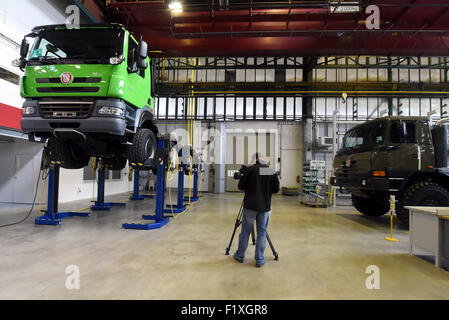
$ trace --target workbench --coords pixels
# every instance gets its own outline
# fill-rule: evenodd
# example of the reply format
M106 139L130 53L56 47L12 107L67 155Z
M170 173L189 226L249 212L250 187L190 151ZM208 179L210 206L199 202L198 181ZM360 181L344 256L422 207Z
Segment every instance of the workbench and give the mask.
M440 267L448 266L448 261L446 261L449 257L445 257L445 253L449 247L449 243L446 243L449 237L447 233L449 221L449 207L432 207L406 206L405 208L409 210L410 217L409 230L409 253L413 254L415 248L420 249L429 254L435 256L435 266Z

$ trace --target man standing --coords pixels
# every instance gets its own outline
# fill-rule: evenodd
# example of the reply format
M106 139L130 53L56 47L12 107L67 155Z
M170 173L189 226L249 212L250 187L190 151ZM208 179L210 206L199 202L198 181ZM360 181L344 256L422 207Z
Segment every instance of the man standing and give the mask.
M252 158L253 165L244 170L238 184L239 189L245 191L242 220L242 229L239 238L238 250L234 253L234 259L243 264L246 249L247 249L249 237L254 225L254 221L256 221L257 231L257 235L255 252L256 266L261 267L265 264L264 253L266 245L266 239L268 222L271 211L271 195L279 191L279 180L275 171L267 166L260 152L256 152Z

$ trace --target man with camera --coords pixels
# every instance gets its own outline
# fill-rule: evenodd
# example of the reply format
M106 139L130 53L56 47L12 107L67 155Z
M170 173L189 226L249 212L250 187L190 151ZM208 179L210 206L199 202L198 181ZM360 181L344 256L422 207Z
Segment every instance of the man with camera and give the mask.
M255 252L256 266L261 267L265 264L264 253L266 245L267 228L271 209L271 195L279 191L279 180L275 171L267 166L260 152L256 152L252 158L253 165L248 167L243 166L238 176L239 180L238 189L245 191L242 220L242 229L239 238L238 250L234 253L234 259L243 264L245 254L248 244L249 237L253 229L254 221L256 221L257 231L257 235Z

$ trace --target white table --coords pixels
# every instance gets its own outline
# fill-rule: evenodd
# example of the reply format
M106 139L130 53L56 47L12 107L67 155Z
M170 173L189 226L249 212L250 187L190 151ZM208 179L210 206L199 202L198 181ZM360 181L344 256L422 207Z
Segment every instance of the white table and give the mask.
M409 253L413 255L413 248L419 248L432 255L435 256L435 266L441 267L440 262L442 254L443 244L443 220L449 220L449 207L433 207L411 206L404 207L409 210L410 217L409 230Z

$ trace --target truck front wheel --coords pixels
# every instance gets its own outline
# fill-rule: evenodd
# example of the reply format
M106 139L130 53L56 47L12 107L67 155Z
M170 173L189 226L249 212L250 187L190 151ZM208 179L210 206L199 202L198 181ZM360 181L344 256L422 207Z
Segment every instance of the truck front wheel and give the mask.
M352 202L355 208L364 215L376 217L386 214L390 208L388 197L382 196L378 198L365 198L352 195Z
M54 137L49 139L48 144L49 149L50 153L50 160L55 161L61 162L61 167L67 169L78 169L83 168L88 165L90 159L90 155L87 155L80 150L77 146L69 141L65 141L59 138Z
M156 138L154 134L150 129L144 128L139 128L134 136L133 140L132 145L128 147L128 159L131 164L138 164L143 165L147 159L153 159L155 155L157 147L157 143Z
M403 193L399 195L396 211L397 216L400 222L406 226L409 224L409 210L404 207L407 206L426 206L445 207L449 206L449 193L447 189L437 183L431 182L417 182L406 189Z

